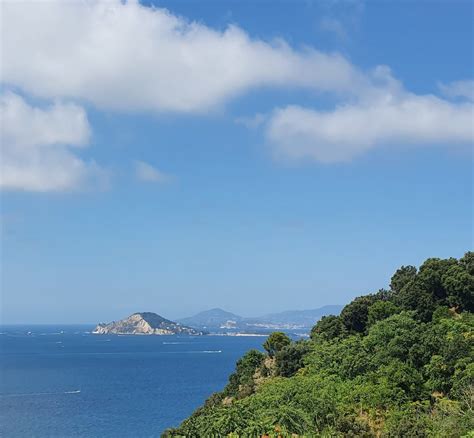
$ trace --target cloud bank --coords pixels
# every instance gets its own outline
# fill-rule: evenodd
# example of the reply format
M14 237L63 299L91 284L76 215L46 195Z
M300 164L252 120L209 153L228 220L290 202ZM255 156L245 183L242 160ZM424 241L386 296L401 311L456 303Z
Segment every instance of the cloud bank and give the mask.
M116 111L147 111L155 113L203 113L214 111L236 96L260 87L303 88L316 93L325 93L333 99L334 108L326 111L295 105L284 106L269 113L237 118L236 122L254 129L262 129L276 156L289 159L308 159L327 163L347 161L379 145L423 145L473 143L473 81L468 80L439 85L445 98L429 95L418 95L407 90L393 76L387 67L379 66L370 71L363 71L339 54L322 52L308 47L297 50L281 40L269 42L253 38L238 26L230 26L222 32L174 15L166 10L142 6L136 1L103 1L89 0L78 2L51 1L45 2L5 2L2 6L2 54L1 75L4 88L20 89L23 94L56 102L73 101L86 102L102 109ZM47 108L33 107L17 94L7 92L2 98L2 137L1 188L41 191L73 190L88 184L104 172L94 163L87 163L74 153L74 148L87 146L90 130L84 110L76 104L55 103ZM146 163L137 162L135 168L136 177L145 181L163 181L164 175Z
M319 111L298 106L288 106L274 111L266 127L265 134L277 157L295 159L309 158L324 163L347 161L375 147L389 144L394 146L409 145L435 145L444 144L448 146L471 143L474 139L474 106L469 103L456 104L430 95L420 96L409 93L389 94L353 104L340 105L334 111Z
M123 3L118 0L78 2L41 2L28 4L8 2L3 5L3 34L8 36L3 43L3 61L2 74L4 81L42 98L65 97L83 99L99 107L116 110L144 110L193 113L205 112L218 107L231 98L253 88L262 86L305 87L320 91L349 92L364 81L364 77L343 57L337 54L328 54L309 48L297 52L283 41L266 42L252 38L240 28L232 26L221 32L195 22L190 22L165 10L145 7L134 1Z
M72 148L86 147L90 136L90 129L85 111L77 105L57 103L47 108L40 108L29 105L22 97L13 93L6 93L0 97L1 138L0 179L0 188L11 190L23 190L41 192L75 190L86 186L93 181L101 180L105 174L94 162L88 163L76 156Z

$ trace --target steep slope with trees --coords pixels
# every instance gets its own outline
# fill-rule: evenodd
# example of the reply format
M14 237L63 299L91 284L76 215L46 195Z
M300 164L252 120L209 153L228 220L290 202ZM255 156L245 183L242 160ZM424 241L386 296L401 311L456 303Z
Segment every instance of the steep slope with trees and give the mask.
M412 266L401 267L392 277L390 289L357 298L345 307L339 316L324 316L313 329L310 340L293 342L282 333L273 333L264 344L267 354L252 350L239 360L226 388L213 396L177 429L170 429L163 435L169 437L318 437L463 437L474 437L474 263L474 252L468 252L460 259L427 259L419 269Z

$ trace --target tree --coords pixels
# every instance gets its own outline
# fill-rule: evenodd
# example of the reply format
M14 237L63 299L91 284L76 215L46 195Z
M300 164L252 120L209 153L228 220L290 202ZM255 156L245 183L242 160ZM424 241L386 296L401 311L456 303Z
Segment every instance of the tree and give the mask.
M405 361L409 360L409 354L412 347L420 342L421 330L422 325L417 321L412 318L413 312L402 312L378 322L369 328L368 335L364 337L364 344L367 349L367 356L369 356L372 364L378 366L388 363L394 359Z
M270 357L274 357L276 353L277 353L290 344L291 342L290 338L286 334L282 332L272 332L266 340L263 345L264 348L268 353Z
M444 302L447 296L445 288L442 281L443 277L451 266L455 266L457 264L457 260L453 258L448 259L430 258L423 263L420 268L417 277L417 281L423 289L432 295L435 300Z
M368 315L368 310L374 301L374 297L369 295L365 295L367 296L362 296L355 299L349 304L344 307L341 313L340 317L343 323L347 330L351 332L357 332L361 333L365 331L367 325Z
M300 369L304 366L303 358L310 350L310 344L306 341L300 341L288 345L276 353L276 366L278 375L285 377L292 377Z
M415 280L405 285L401 291L394 299L395 303L405 310L411 310L415 311L415 315L418 320L426 322L431 320L432 315L437 305L434 296L424 288L422 284L416 279Z
M470 251L471 252L466 252L464 256L459 260L459 264L464 267L467 272L471 275L474 275L474 252Z
M410 282L415 279L417 272L416 267L410 265L408 266L403 266L397 270L391 279L390 287L393 292L398 293Z
M234 397L239 396L242 391L246 393L252 392L255 384L253 378L253 376L257 368L261 366L266 356L260 351L254 349L247 352L242 358L237 361L235 372L230 375L228 383L223 392L223 396L229 396Z
M368 326L372 326L374 324L379 321L387 318L395 314L400 312L401 309L393 303L389 301L377 301L369 307L368 314Z
M442 284L446 292L448 305L453 306L462 310L466 310L472 312L474 311L474 275L471 275L465 267L461 264L459 264L450 266L442 278Z
M333 338L339 337L347 333L347 331L340 317L333 315L329 315L327 316L323 316L311 330L311 339L316 340L319 338L326 340L335 339Z

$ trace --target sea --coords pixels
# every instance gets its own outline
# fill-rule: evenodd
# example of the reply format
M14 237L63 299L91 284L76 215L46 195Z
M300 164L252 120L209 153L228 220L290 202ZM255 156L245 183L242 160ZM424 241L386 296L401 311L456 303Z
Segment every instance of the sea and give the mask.
M158 437L167 428L177 426L197 408L214 392L223 389L239 357L252 348L260 349L265 338L246 336L168 336L92 335L92 326L4 326L0 327L0 438L55 437L61 438L78 437Z

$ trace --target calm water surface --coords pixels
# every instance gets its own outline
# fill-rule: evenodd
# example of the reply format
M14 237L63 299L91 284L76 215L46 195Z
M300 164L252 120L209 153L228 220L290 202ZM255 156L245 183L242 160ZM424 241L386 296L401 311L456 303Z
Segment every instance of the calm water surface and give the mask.
M0 328L0 437L157 437L167 427L176 426L205 400L210 394L223 388L239 357L250 348L260 348L265 338L260 337L180 336L99 336L88 333L90 326L17 326Z

